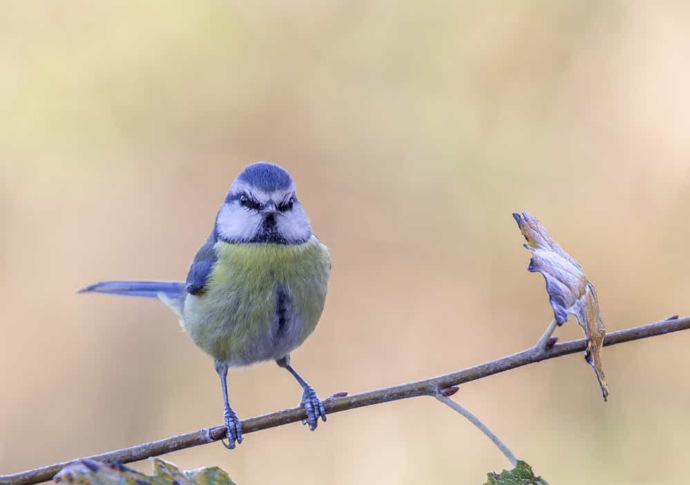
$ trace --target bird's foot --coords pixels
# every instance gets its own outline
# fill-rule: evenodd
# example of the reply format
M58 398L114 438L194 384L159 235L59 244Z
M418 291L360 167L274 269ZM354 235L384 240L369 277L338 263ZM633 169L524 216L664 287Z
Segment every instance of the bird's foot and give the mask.
M317 428L319 416L325 423L327 420L325 409L323 402L317 396L313 388L307 386L304 390L301 401L301 405L305 410L307 414L307 418L303 420L303 424L308 424L311 431Z
M229 449L234 449L237 443L241 443L243 439L241 422L235 412L231 409L226 409L224 415L224 420L226 428L227 428L226 435L228 442L222 441L224 446Z

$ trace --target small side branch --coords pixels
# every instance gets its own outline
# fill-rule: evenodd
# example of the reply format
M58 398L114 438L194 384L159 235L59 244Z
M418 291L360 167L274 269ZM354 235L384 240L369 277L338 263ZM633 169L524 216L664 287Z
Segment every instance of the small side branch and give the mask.
M476 416L467 409L449 397L442 394L436 394L436 399L445 404L463 416L483 433L494 443L510 462L514 468L517 464L517 458L514 454L500 438L491 430Z
M326 412L330 414L362 407L421 396L437 396L440 390L459 385L526 365L578 352L583 352L586 347L586 339L579 339L557 344L548 349L535 346L524 351L466 369L440 376L345 397L328 398L325 402ZM219 426L97 455L88 458L98 461L128 463L216 441L225 437L225 427ZM610 333L605 337L604 346L608 346L665 334L690 328L690 317L681 318L673 317L663 321ZM301 421L307 417L303 408L294 408L248 419L242 422L242 427L245 434ZM29 485L49 480L64 467L74 463L79 460L70 460L19 473L0 476L0 484Z
M558 325L556 320L552 319L551 323L549 325L537 342L535 346L537 349L546 350L548 346L549 340L554 332Z

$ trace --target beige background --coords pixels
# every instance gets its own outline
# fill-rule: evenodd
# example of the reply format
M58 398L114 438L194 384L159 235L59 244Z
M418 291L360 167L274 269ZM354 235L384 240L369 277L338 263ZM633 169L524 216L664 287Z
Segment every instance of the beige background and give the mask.
M326 311L317 331L292 360L323 398L337 391L358 392L456 370L531 346L551 318L541 276L526 273L529 255L510 213L529 209L583 266L596 286L608 329L615 330L690 312L689 203L690 7L684 2L573 2L556 2L194 2L3 2L0 28L0 474L218 425L223 417L219 386L211 361L188 341L170 312L154 301L74 294L76 288L105 278L180 279L206 236L230 182L247 162L264 159L280 163L292 172L316 231L333 253L333 271ZM456 396L552 483L669 484L686 475L690 364L690 332L609 348L603 356L612 398L603 404L594 376L578 354L465 385ZM481 483L485 472L509 466L496 449L467 422L431 399L416 399L335 415L314 434L296 424L252 435L233 453L216 444L165 456L185 468L220 464L241 484ZM270 363L231 374L232 403L243 418L297 404L300 390L288 375ZM578 338L580 330L571 322L559 332L562 338Z

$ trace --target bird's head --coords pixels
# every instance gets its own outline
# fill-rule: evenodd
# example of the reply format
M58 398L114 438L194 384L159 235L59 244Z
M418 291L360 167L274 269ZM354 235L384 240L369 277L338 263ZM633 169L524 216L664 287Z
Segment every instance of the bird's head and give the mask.
M309 220L296 195L294 182L288 172L279 166L268 162L256 162L246 167L238 176L232 184L229 192L217 215L215 229L218 239L231 243L253 243L298 244L306 242L312 234Z

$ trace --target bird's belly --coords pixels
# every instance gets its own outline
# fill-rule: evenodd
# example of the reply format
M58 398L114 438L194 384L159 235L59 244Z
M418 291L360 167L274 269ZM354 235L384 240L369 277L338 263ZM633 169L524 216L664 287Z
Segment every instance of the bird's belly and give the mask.
M185 316L183 324L195 343L215 359L222 360L233 366L242 366L265 360L278 359L286 355L299 346L306 337L305 328L308 323L303 315L295 309L294 296L286 289L278 286L271 291L260 294L254 293L250 296L240 289L228 294L219 294L201 298L189 296L185 305Z

